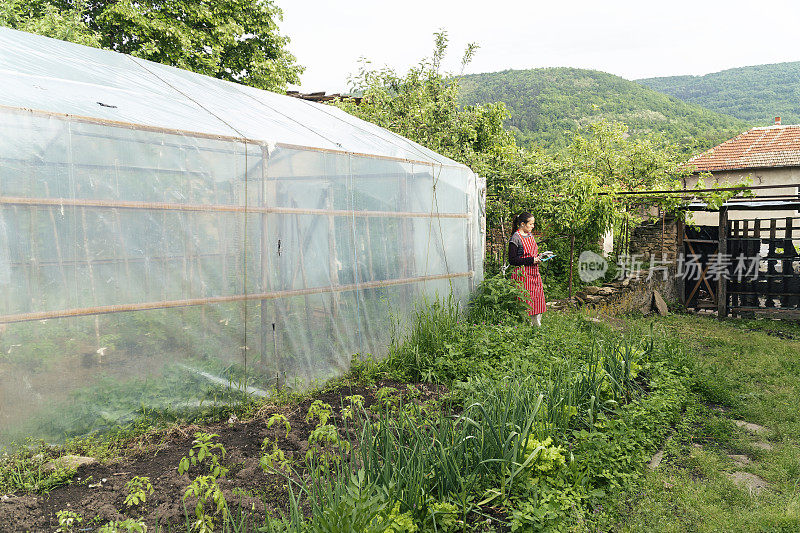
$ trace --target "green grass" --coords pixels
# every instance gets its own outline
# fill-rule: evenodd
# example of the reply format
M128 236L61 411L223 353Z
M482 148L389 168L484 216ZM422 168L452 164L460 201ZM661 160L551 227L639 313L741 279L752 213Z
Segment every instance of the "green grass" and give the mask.
M800 368L800 325L790 322L716 319L682 315L655 319L656 324L685 345L694 367L693 392L686 410L665 448L664 461L658 469L647 474L636 488L619 495L618 506L605 525L608 529L622 531L800 531ZM736 485L728 475L737 471L754 474L767 481L768 486L758 493ZM733 423L734 418L768 427L769 432L763 435L747 432ZM739 466L728 455L747 455L752 462ZM632 320L634 329L650 323L651 319ZM758 443L768 443L773 449L764 451Z

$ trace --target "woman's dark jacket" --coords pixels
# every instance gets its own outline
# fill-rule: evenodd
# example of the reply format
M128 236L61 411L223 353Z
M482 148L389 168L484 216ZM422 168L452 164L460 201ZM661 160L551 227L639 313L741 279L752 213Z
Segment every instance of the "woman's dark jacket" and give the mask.
M524 247L522 243L522 239L518 232L514 232L508 246L508 261L510 265L515 266L532 265L536 264L534 257L523 257L524 253Z

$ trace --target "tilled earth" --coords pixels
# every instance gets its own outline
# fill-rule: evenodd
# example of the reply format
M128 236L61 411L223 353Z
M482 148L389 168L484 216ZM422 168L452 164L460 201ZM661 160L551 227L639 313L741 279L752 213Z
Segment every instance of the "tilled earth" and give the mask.
M178 472L179 461L191 450L195 432L215 433L220 436L213 440L222 444L227 452L222 464L229 469L227 476L218 481L233 512L240 508L247 511L254 531L263 524L265 512L275 516L287 510L289 498L286 479L276 474L265 474L259 463L265 436L278 445L298 465L308 450L308 437L315 426L315 420L310 424L304 419L313 400L320 400L332 406L335 426L342 428L341 411L345 396L362 395L366 408L375 403L377 391L382 387L393 387L402 393L407 384L387 381L370 386L347 387L318 394L298 405L265 405L253 419L244 421L230 420L207 426L182 426L152 434L144 444L140 443L124 452L121 458L79 467L70 484L56 488L46 495L26 494L7 494L0 503L0 532L54 531L58 528L57 511L68 510L78 513L84 520L75 531L94 531L110 521L131 518L143 519L150 530L183 530L187 515L193 517L194 503L190 498L184 505L183 496L193 478L207 472L197 465L181 476ZM145 504L129 510L125 505L126 483L136 476L149 477L155 491L147 497ZM442 389L430 384L414 384L419 393L418 401L424 401L442 394ZM283 414L292 428L288 436L282 423L267 429L267 420L274 414Z

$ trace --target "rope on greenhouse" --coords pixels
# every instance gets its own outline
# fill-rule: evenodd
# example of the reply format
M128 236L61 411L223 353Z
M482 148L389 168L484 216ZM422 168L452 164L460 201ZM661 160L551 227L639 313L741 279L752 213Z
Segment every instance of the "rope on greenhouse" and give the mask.
M124 55L144 70L172 89L197 105L202 109L215 118L227 126L238 135L240 136L240 140L247 144L247 137L234 126L218 115L184 92L148 68L143 64L138 62L132 55Z
M433 214L436 213L436 217L439 229L442 255L445 265L446 273L450 273L447 257L447 252L444 245L443 232L441 226L441 219L438 212L438 200L436 192L441 173L443 169L443 165L439 164L439 173L433 178L432 192L431 219L429 223L428 242L426 252L426 260L424 273L427 274L430 254L431 240L433 229ZM453 293L453 289L452 280L448 278L448 282L451 294Z
M442 245L443 256L445 264L445 269L448 274L450 273L449 266L447 259L447 252L445 248L444 238L441 223L441 219L439 216L438 199L434 188L434 197L436 204L436 217L440 235L440 241ZM437 186L443 169L443 165L440 165L438 174L436 180ZM449 280L451 292L453 291L452 282L451 278Z
M209 114L227 126L233 131L240 136L240 140L244 145L244 202L245 214L243 224L243 239L245 240L248 233L248 191L248 158L249 150L247 137L232 124L216 114L201 103L179 89L135 59L131 56L126 56L137 65L169 87L189 100L193 102ZM247 335L248 307L245 302L243 312L243 319L245 326L243 332L243 344L242 348L244 364L245 384L246 386L247 366ZM242 257L243 277L243 294L247 297L247 283L248 279L247 272L247 252L243 249ZM262 164L267 164L265 159Z

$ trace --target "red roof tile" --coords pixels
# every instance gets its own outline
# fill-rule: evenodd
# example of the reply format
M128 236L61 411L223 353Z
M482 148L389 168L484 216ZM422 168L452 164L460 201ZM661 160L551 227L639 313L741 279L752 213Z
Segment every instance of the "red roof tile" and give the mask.
M707 151L690 159L685 165L699 172L774 167L800 166L800 125L780 125L776 126L754 128Z

